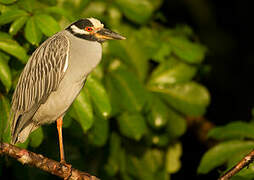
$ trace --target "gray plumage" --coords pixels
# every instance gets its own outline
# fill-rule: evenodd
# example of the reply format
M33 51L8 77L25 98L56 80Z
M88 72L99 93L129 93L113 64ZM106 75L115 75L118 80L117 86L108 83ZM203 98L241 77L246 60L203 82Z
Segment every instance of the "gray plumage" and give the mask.
M23 71L19 80L12 99L11 116L12 124L11 128L12 138L12 143L23 142L26 140L29 134L43 124L47 123L51 123L64 114L77 96L82 88L87 75L91 72L100 61L102 52L101 45L99 42L86 40L75 36L67 30L58 33L47 40L33 53Z

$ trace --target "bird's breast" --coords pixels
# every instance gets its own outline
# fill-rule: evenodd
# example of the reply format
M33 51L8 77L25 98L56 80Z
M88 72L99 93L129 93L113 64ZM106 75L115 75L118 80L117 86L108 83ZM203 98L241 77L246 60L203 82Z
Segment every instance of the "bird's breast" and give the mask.
M102 53L102 49L101 44L95 41L90 41L75 37L76 36L70 35L71 36L70 40L70 44L68 66L66 73L66 75L72 76L75 80L83 80L82 77L86 76L97 66L101 59Z

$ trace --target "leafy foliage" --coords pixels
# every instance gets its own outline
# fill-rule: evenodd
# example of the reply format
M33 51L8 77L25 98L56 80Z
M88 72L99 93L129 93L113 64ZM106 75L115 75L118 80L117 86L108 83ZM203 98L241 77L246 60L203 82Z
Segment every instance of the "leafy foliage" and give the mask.
M220 166L226 164L227 169L231 168L249 152L253 150L254 142L253 134L254 126L253 122L249 123L239 121L237 122L232 122L227 125L215 128L210 131L208 135L211 138L223 141L218 144L212 148L207 151L202 158L200 164L198 168L198 173L204 174L209 172L213 169ZM253 164L250 164L249 167L244 169L232 179L238 180L243 179L249 180L247 179L253 179Z
M43 40L64 28L72 21L80 18L94 16L101 20L110 28L120 32L128 39L124 41L110 41L103 44L103 61L91 74L88 78L85 86L71 107L64 120L64 139L66 154L77 168L86 169L96 173L101 179L160 179L165 180L170 179L170 174L176 173L181 167L182 146L178 139L186 132L185 116L200 116L204 114L210 100L209 94L206 88L194 80L201 63L205 56L206 48L197 41L193 41L194 34L188 26L180 26L173 29L168 28L159 23L160 19L154 18L157 10L161 5L163 1L141 0L114 0L109 2L84 0L73 1L69 0L54 1L44 0L40 1L36 0L0 0L0 7L0 127L0 137L7 143L10 139L9 128L4 132L4 127L8 124L11 96L14 90L18 78L29 56ZM56 143L51 143L56 136L56 132L48 126L43 126L30 135L29 139L19 146L30 148L42 149L43 154L50 155L57 159ZM201 165L200 172L207 172ZM83 158L87 158L87 163L83 163ZM47 177L36 175L40 179ZM26 170L31 174L37 173Z

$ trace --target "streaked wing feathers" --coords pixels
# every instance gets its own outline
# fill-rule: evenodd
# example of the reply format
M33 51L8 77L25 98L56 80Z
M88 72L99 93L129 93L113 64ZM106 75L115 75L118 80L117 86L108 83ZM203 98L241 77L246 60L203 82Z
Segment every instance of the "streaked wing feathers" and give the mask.
M39 47L35 51L30 58L21 75L14 93L12 101L12 105L11 112L13 120L11 128L13 135L17 129L22 129L24 124L31 119L22 119L23 122L17 122L20 115L27 113L32 110L33 112L32 117L36 111L35 112L34 108L38 109L41 104L45 103L45 102L52 91L55 91L64 75L64 68L65 64L68 59L69 43L68 39L62 34L58 33L47 40Z

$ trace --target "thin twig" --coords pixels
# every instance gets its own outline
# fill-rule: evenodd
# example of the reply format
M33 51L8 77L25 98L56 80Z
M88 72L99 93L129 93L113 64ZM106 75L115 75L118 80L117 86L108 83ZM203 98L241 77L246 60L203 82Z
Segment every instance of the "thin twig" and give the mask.
M47 158L42 155L31 152L9 144L0 142L0 154L4 154L11 157L16 159L23 164L28 164L28 165L36 167L42 170L65 179L74 180L100 180L97 178L87 173L78 170L71 167L71 165L67 164L62 164L58 162L51 159Z
M254 161L254 150L253 150L249 153L242 159L232 168L228 171L222 176L217 180L228 180L237 173L245 167L246 167L251 163Z

